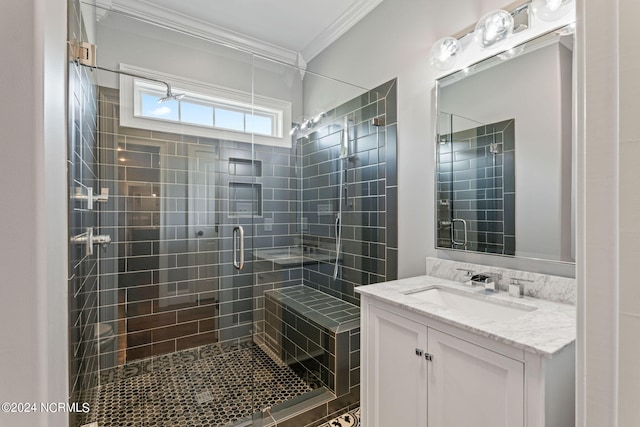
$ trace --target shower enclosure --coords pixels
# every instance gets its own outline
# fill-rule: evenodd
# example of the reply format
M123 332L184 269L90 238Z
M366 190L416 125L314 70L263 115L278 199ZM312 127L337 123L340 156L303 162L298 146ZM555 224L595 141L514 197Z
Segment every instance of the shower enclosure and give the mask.
M90 401L91 412L73 421L74 425L98 421L100 426L144 425L306 425L359 403L359 309L354 287L397 278L395 81L370 90L317 75L273 59L218 44L188 32L73 0L69 4L69 40L89 41L97 46L97 65L112 72L70 62L69 226L70 254L71 401ZM162 82L170 82L175 98L158 102L167 92ZM104 237L93 244L90 235Z

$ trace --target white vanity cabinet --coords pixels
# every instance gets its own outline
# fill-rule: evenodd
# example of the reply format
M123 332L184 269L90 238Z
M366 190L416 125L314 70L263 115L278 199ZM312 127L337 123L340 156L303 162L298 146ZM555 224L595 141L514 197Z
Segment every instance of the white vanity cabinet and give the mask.
M366 411L364 427L415 426L427 426L427 373L428 369L424 355L417 354L427 348L427 326L371 304L367 312L363 311L361 316L366 314L368 322L361 323L367 328L361 331L361 338L367 347L361 348L362 366L361 389L364 397L361 401L361 409Z
M428 392L428 426L475 426L524 427L524 363L496 352L492 351L432 328L428 328L427 337L427 346L431 359L428 363Z
M361 403L362 427L388 427L392 426L413 427L566 427L574 425L573 360L573 344L552 357L548 358L496 341L363 294L362 298Z

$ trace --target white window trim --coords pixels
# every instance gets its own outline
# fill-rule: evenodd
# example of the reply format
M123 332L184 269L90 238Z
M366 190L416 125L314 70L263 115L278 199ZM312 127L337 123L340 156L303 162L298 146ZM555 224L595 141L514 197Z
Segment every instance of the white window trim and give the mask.
M120 70L138 74L170 83L174 94L183 93L190 95L197 101L198 97L206 97L214 100L218 99L225 104L230 105L236 104L244 106L252 106L253 112L257 114L268 112L270 116L276 114L278 119L275 128L276 136L270 136L223 129L141 116L139 112L141 107L135 103L135 82L152 83L147 81L124 75L120 75L120 122L121 126L204 137L229 140L271 146L291 148L292 144L289 134L286 130L291 122L292 110L291 102L258 95L201 82L125 64L120 64Z

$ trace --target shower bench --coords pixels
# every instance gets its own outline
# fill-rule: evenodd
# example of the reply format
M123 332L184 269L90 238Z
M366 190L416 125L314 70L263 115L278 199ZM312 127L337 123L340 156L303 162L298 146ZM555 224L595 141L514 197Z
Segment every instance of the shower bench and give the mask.
M298 285L281 289L265 291L265 318L264 335L266 345L291 366L297 364L302 367L337 396L346 394L360 383L359 367L360 363L360 307L305 285Z

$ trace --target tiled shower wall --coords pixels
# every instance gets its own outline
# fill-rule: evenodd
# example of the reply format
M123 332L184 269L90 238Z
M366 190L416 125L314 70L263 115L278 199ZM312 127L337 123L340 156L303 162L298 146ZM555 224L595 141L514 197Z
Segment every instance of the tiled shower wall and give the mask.
M395 216L397 188L396 176L395 87L394 80L328 113L307 140L299 140L291 149L254 145L227 141L122 127L119 123L119 92L111 88L99 88L99 187L109 189L109 200L100 208L100 231L113 237L113 243L100 249L100 323L112 327L116 339L100 348L101 370L135 360L216 342L251 339L251 332L263 332L264 291L303 283L357 304L352 287L396 278L397 238ZM337 282L330 278L334 264L323 262L285 266L263 259L253 260L252 250L266 248L290 248L297 245L320 246L328 253L336 248L333 222L337 208L338 182L336 152L340 152L338 136L344 116L350 119L352 155L345 174L350 198L343 210L343 251L341 277ZM246 266L239 274L232 266L232 227L237 224L244 225L247 241ZM317 215L317 204L330 203L332 214ZM320 196L315 200L302 198L314 193ZM305 219L299 214L304 207Z
M354 291L355 286L397 279L397 173L396 80L392 80L328 112L312 133L298 140L301 151L303 200L302 216L304 245L320 248L322 252L330 253L335 250L335 221L339 208L339 197L343 197L342 220L342 252L338 280L333 279L334 265L330 261L304 265L304 284L359 305L359 300ZM339 160L344 119L348 120L349 134L349 160ZM340 189L340 170L345 167L344 189Z
M101 250L101 275L100 306L101 322L112 326L117 338L110 347L101 349L102 368L109 368L129 361L221 341L247 340L251 338L254 309L263 305L262 290L301 283L302 274L300 266L279 271L271 262L253 262L251 248L289 247L298 242L298 196L299 180L296 165L295 148L280 148L256 145L253 150L250 144L119 127L119 95L117 90L100 87L99 154L101 186L109 188L110 198L100 213L102 230L114 237L114 243ZM244 226L247 244L245 269L238 273L232 266L232 227L237 224Z
M89 191L96 191L97 185L96 107L97 103L96 87L91 71L86 68L69 63L68 177L69 189L68 221L69 239L97 226L97 211L88 209L87 201L74 196L78 194L85 197ZM69 278L68 282L70 343L69 389L71 402L81 402L80 393L98 384L98 350L93 336L98 317L98 265L96 255L86 255L84 245L69 244ZM78 0L68 1L68 40L87 40Z
M483 252L514 255L516 246L515 231L515 119L504 121L440 136L438 147L438 199L436 203L438 211L437 247L463 249L462 245L452 244L451 228L454 227L453 236L456 242L465 242L464 229L460 221L453 222L452 219L461 219L467 222L467 243L466 249ZM495 144L496 154L492 153L491 144Z

